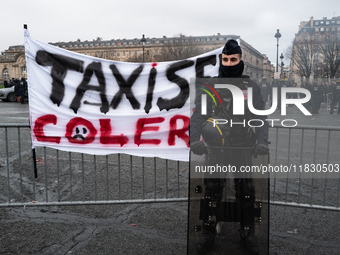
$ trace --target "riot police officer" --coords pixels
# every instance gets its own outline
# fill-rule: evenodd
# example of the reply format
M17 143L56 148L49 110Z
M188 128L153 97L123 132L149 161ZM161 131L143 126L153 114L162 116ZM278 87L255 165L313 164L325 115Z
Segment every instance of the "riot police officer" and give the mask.
M251 113L249 109L245 109L244 116L234 116L231 102L233 99L230 93L224 93L224 91L218 91L223 102L228 102L223 106L213 109L214 105L211 97L207 97L207 115L201 115L201 98L199 95L195 101L195 110L190 121L190 146L192 153L200 155L208 153L208 157L212 158L218 155L218 158L224 160L226 164L232 164L239 168L243 164L251 165L251 158L253 154L260 155L268 154L268 124L265 120L267 116L257 116ZM242 75L244 68L244 64L241 59L242 55L242 51L236 40L228 40L222 52L221 64L218 78L228 78L232 84L245 91L248 86L253 88L253 104L255 109L263 110L265 106L259 86L247 76ZM257 128L255 135L250 128L239 125L228 128L221 131L221 137L223 141L229 148L254 146L255 150L212 149L208 148L205 143L200 140L201 134L209 147L209 132L216 130L209 121L210 118L215 116L218 118L228 118L232 120L243 117L244 118L263 119L264 125ZM234 178L234 186L236 193L235 198L242 205L241 218L245 218L243 216L255 200L255 191L252 178ZM208 249L214 244L214 239L216 235L216 226L217 222L211 222L204 218L202 226L202 233L198 243L198 247L201 251ZM258 254L259 250L254 232L254 225L245 226L245 222L241 219L241 237L245 242L248 249L252 254ZM208 178L204 180L205 188L205 197L216 196L217 203L222 199L222 195L225 179L210 179Z
M287 86L287 84L286 84L284 79L280 79L280 81L278 83L278 101L277 110L281 110L281 90L282 88Z
M268 97L270 97L272 89L270 83L268 82L266 77L263 77L259 85L261 90L261 93L263 97L264 102L265 106L268 100Z
M294 92L293 94L292 92L292 98L294 99L298 98L298 93ZM292 86L293 88L297 88L297 83L293 81L292 82Z
M319 86L317 81L315 80L313 80L311 87L310 85L311 99L312 113L317 114L318 114L320 103L319 104L320 98L320 91L322 91L320 86Z
M339 116L340 112L339 102L340 100L340 79L339 79L335 82L336 81L332 81L331 91L333 96L333 98L331 102L331 109L330 114L333 114L334 108L337 103L338 103L338 108L337 113Z

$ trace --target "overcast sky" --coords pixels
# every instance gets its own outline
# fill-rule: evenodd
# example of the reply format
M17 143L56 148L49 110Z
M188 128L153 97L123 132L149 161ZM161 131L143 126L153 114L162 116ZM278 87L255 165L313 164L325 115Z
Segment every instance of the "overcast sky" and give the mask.
M196 0L174 0L170 1L158 0L122 0L118 1L98 0L58 0L54 1L38 0L0 0L1 7L0 22L1 39L0 44L0 51L7 50L9 46L24 44L23 31L23 24L27 24L32 37L43 42L74 41L78 39L85 40L92 40L101 36L104 40L141 38L143 33L147 37L175 36L181 33L190 36L213 35L219 33L224 35L231 34L239 35L244 40L262 53L267 55L272 62L276 64L276 42L275 33L278 28L282 36L280 40L279 54L284 51L292 42L301 21L308 21L312 15L316 19L329 18L340 15L340 0L255 0L212 0L208 1Z

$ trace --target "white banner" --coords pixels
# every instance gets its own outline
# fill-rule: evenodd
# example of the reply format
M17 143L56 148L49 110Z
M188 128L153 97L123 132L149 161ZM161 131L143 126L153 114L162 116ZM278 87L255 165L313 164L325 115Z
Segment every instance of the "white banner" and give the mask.
M171 62L149 63L131 63L111 61L88 56L69 51L30 38L29 32L25 29L25 45L28 80L29 103L33 146L46 146L61 150L100 155L123 153L139 156L154 157L184 161L189 161L188 130L190 114L190 78L214 76L218 75L220 49L193 58Z

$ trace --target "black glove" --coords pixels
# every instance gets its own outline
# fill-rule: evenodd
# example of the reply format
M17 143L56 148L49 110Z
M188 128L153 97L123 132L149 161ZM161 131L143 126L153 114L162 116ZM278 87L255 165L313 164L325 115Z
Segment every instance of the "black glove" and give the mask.
M265 155L269 153L269 148L267 144L263 143L258 143L255 148L254 154L254 158L257 158L258 155Z
M195 142L190 142L190 147L193 153L198 155L207 154L208 151L205 145L202 141L193 141Z

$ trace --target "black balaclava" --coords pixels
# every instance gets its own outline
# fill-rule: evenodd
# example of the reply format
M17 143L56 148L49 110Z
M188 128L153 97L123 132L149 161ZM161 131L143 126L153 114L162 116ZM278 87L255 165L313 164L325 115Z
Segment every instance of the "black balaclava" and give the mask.
M221 65L220 68L219 77L234 78L239 77L242 75L244 68L244 64L242 60L236 65L232 66L227 66Z
M240 77L242 75L244 68L244 64L242 60L236 65L232 66L225 66L221 64L220 67L219 77L223 77L230 78ZM229 39L226 43L222 51L222 53L227 55L238 54L242 54L242 51L240 46L239 46L237 41L233 39Z

